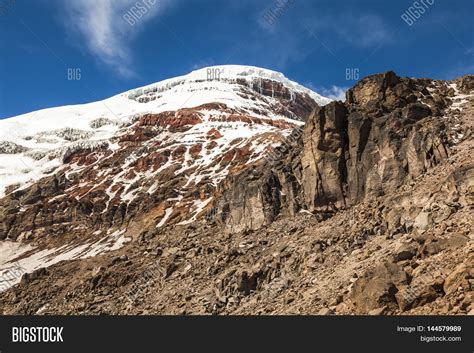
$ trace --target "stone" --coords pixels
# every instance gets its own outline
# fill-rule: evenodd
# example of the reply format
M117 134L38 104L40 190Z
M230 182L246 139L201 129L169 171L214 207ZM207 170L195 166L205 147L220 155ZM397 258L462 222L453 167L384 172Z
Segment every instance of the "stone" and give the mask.
M369 315L376 316L383 315L385 313L386 309L385 305L384 307L377 308L369 311L368 314Z
M396 248L393 254L394 261L396 262L413 259L412 258L416 255L418 249L416 245L412 243L403 243Z
M431 109L426 105L421 103L411 103L406 106L402 111L402 114L406 120L407 119L414 121L417 121L431 115L432 113Z
M403 287L397 292L395 296L400 310L403 312L414 307L425 304L431 302L435 300L439 297L440 293L436 291L434 287L427 283L421 283L419 284L413 284L409 286Z
M426 257L434 255L444 250L444 245L446 244L442 241L439 241L435 239L433 242L433 240L428 243L425 243L423 247L421 249L421 254Z
M22 275L20 282L21 285L24 286L28 285L31 282L41 278L42 277L49 275L49 271L45 268L40 268L30 273L26 273Z
M323 316L334 315L335 312L332 309L328 308L325 308L321 309L318 313L318 315Z
M376 267L366 272L363 277L359 278L354 284L349 297L353 304L357 313L365 314L372 310L385 306L388 308L394 308L398 305L395 296L398 291L398 287L400 287L407 284L408 279L406 274L400 266L394 263L387 263L376 266Z
M347 102L332 102L324 106L316 108L308 118L305 126L294 140L294 144L278 155L271 165L264 163L251 171L246 170L229 180L230 186L224 193L217 206L219 210L230 210L224 221L226 231L233 232L249 229L257 229L273 222L279 215L292 216L301 209L325 217L357 203L395 191L447 158L445 142L442 138L444 127L442 121L430 122L429 126L421 128L422 122L434 113L425 103L408 101L404 98L420 95L416 86L428 83L401 78L391 71L365 78L347 92ZM427 210L421 212L415 221L410 220L410 225L423 232L434 224L433 215ZM394 214L387 227L391 232L402 225L402 235L406 232L405 224L400 224L400 213ZM436 220L442 219L447 215L439 215Z
M469 291L471 286L468 280L474 278L474 267L470 261L467 261L458 265L446 278L443 286L445 294L450 294L457 291L459 287L464 288Z
M456 249L461 248L466 245L466 243L469 241L469 237L463 234L459 233L454 233L449 235L445 242L446 242L447 247L450 249Z
M460 233L453 233L448 236L448 238L432 238L423 245L421 249L421 254L425 256L425 257L434 255L444 250L451 249L455 249L463 247L469 240L468 237Z
M92 277L95 277L101 273L105 272L106 270L106 268L102 266L97 266L99 267L94 268L92 272Z
M342 302L343 300L343 295L338 295L330 301L330 305L332 306L336 306Z
M418 233L416 232L412 237L417 243L421 245L424 244L429 237L428 236L426 233Z
M421 231L426 231L433 223L432 217L430 212L423 211L418 214L418 215L415 219L414 223L414 227Z
M438 224L446 220L450 217L453 212L453 208L450 207L444 204L440 206L433 212L432 217L432 219L435 224Z

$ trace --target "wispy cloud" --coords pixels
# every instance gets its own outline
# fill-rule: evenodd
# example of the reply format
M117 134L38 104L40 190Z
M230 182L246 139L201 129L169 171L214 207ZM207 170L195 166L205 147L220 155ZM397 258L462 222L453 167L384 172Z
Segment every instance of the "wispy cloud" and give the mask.
M392 32L384 20L378 15L367 13L358 15L351 13L343 13L341 14L325 15L308 21L306 27L322 36L333 40L337 40L345 42L350 45L361 48L367 48L391 41L392 37Z
M265 53L272 52L272 59L278 69L284 69L288 63L304 61L315 48L322 45L326 50L330 51L332 56L340 49L349 47L364 50L370 50L393 41L394 34L393 30L381 16L370 12L358 13L344 13L340 12L319 14L315 17L308 15L303 10L295 6L294 8L290 7L286 10L294 16L299 16L297 23L293 22L289 14L284 13L272 24L265 20L264 15L267 7L260 11L255 19L258 30L254 32L257 39L252 42L258 43L260 49Z
M337 29L338 33L348 41L353 42L356 46L365 47L369 47L378 45L383 42L387 42L391 40L392 35L390 30L386 23L379 16L372 14L367 14L355 17L351 15L346 15L346 17L341 19L343 21L347 21L347 26L338 26Z
M138 1L145 10L133 26L123 17L130 12L132 7L137 5L137 0L75 0L62 2L65 11L64 24L73 35L79 37L81 42L85 43L87 50L101 62L110 67L122 77L130 77L134 75L132 67L133 57L129 46L132 40L148 21L160 14L169 1L146 0Z
M345 97L346 91L350 88L348 87L342 87L334 85L333 85L329 87L321 87L316 86L311 83L306 83L305 86L311 89L319 94L323 96L334 100L338 100L345 101Z

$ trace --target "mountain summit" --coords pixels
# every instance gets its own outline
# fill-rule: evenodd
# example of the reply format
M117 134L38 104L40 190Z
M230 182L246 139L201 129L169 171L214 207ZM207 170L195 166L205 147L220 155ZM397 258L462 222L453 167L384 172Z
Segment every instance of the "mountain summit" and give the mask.
M201 123L193 128L191 134L199 133L199 129L217 127L223 136L231 138L248 137L267 131L282 130L270 124L286 124L288 128L303 121L316 104L323 105L331 101L286 78L282 73L250 66L225 65L200 69L183 76L170 79L129 91L95 103L46 109L3 120L0 120L0 195L4 195L7 187L10 192L20 184L24 185L56 170L76 151L87 148L113 149L119 147L115 143L119 135L126 134L126 129L132 126L142 114L160 114L169 116L171 112L176 112L176 118L161 124L188 125L189 121L179 118L179 114L189 115L190 109L200 110ZM238 114L241 120L245 117L254 119L254 123L231 121L225 122L225 115L235 120ZM211 111L221 111L225 114L210 119ZM176 136L173 140L178 141L181 137Z

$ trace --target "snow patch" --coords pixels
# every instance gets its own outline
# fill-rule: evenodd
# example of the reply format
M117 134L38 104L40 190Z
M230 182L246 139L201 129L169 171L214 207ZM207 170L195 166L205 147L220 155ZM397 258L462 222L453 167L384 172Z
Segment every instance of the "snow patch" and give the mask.
M15 265L22 269L26 273L30 273L37 269L51 266L62 261L87 258L96 256L111 251L118 250L131 240L131 239L124 236L125 230L118 230L98 240L79 245L75 244L67 244L58 248L40 250L36 251L32 246L10 241L0 241L0 273ZM0 277L0 291L5 290L14 285L20 282L21 275L14 279L8 279Z

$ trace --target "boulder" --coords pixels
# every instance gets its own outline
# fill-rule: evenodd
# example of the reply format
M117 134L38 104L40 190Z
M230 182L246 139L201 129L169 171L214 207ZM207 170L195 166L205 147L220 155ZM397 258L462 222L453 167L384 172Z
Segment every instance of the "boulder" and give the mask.
M422 256L426 257L434 255L442 251L449 249L455 249L463 247L469 240L468 237L460 233L454 233L450 234L448 238L432 238L427 241L421 248L421 252Z
M397 262L411 259L416 255L418 248L418 246L414 243L403 243L398 246L395 250L393 254L393 258L395 262Z
M456 292L460 287L467 291L473 290L471 282L474 277L474 262L472 258L458 265L448 276L445 280L443 288L446 294L450 294Z
M334 315L334 311L332 309L328 308L325 308L321 309L318 313L318 315L322 316L333 315Z
M408 277L404 270L397 264L387 262L372 269L366 272L363 277L359 278L354 284L350 294L350 298L354 306L354 311L360 314L365 314L373 310L384 306L391 310L397 308L397 301L395 296L401 286L408 284Z
M414 228L415 228L421 231L425 231L433 225L433 223L432 216L430 212L423 211L418 214L414 221Z
M395 295L399 308L402 312L417 306L426 304L435 300L442 294L431 285L426 283L420 283L401 288Z

